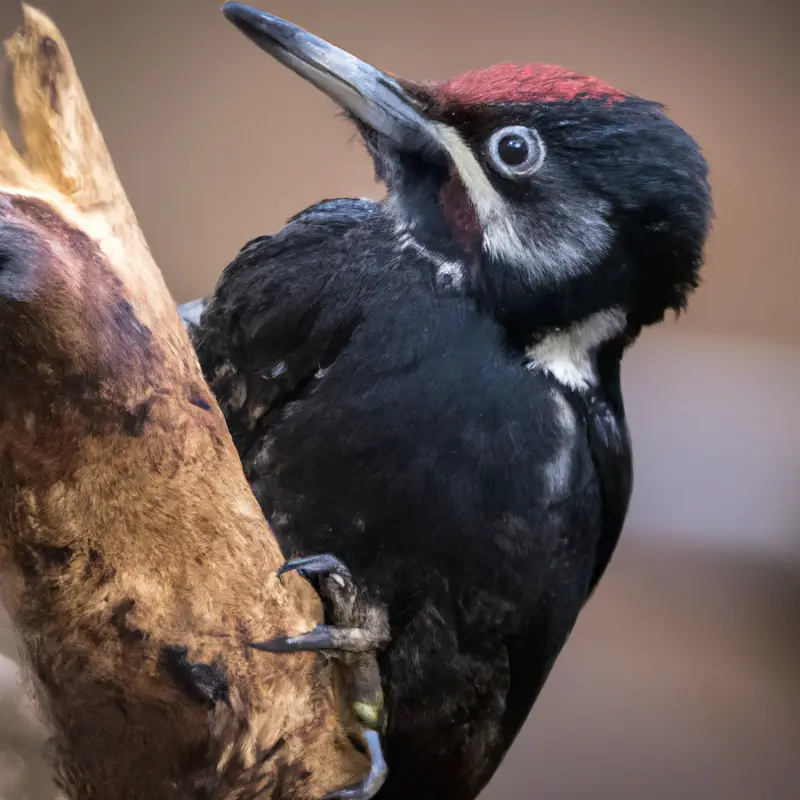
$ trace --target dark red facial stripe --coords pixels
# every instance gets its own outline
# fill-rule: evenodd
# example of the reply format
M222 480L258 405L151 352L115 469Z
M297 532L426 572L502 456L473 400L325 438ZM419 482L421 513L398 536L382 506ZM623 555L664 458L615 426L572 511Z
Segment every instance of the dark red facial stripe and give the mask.
M540 64L520 66L512 64L500 64L481 70L474 70L428 87L430 92L440 103L464 105L499 103L563 102L579 98L604 99L612 102L625 99L627 95L598 79L569 71L559 66Z
M445 220L455 238L468 255L473 252L480 238L481 226L469 197L467 191L457 173L454 172L444 184L440 191L440 203Z

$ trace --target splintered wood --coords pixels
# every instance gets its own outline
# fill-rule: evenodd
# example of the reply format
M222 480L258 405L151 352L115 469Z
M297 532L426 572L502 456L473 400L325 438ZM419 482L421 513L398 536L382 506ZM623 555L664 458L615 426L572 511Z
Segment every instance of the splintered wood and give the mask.
M0 133L0 591L18 635L26 673L52 734L57 772L67 797L102 800L273 797L317 798L362 778L369 765L349 740L346 710L338 701L335 672L324 658L313 654L282 655L250 652L247 642L309 630L322 619L318 598L298 576L275 577L283 557L248 487L222 415L202 376L168 289L150 253L112 163L61 34L44 14L26 5L23 26L5 44L22 144L19 152L6 129Z

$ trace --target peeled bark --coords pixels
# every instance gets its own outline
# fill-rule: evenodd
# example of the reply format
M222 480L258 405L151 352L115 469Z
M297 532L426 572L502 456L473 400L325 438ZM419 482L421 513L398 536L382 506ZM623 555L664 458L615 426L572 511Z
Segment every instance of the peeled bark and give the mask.
M287 655L252 652L247 642L309 630L322 620L321 604L311 588L297 576L275 577L283 556L248 486L223 417L204 380L169 291L151 255L103 141L62 36L45 14L25 5L23 26L6 42L23 153L14 146L8 126L0 132L0 590L18 635L27 675L53 737L55 765L66 795L76 798L317 798L362 778L369 765L350 740L347 708L338 700L336 667L313 653Z

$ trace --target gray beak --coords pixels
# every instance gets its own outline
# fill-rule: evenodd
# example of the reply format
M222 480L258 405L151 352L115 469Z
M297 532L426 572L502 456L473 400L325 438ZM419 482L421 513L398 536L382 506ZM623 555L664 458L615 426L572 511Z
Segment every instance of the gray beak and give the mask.
M438 139L434 127L421 114L415 101L394 78L337 47L284 20L239 2L227 2L221 7L225 17L262 49L326 94L348 113L367 126L392 141L399 150L420 151L436 147Z

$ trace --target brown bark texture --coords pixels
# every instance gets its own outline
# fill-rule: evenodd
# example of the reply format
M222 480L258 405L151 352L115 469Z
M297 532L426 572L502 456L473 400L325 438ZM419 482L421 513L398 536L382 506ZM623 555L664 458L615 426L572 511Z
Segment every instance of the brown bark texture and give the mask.
M25 672L52 734L53 756L65 795L82 800L284 798L317 798L362 778L369 765L349 738L352 722L340 697L338 667L318 654L256 653L247 642L310 630L321 620L321 605L311 587L294 574L276 577L283 556L249 488L222 415L203 377L171 296L141 232L88 103L64 39L50 18L26 5L23 24L5 43L6 88L0 136L0 591L18 635Z

